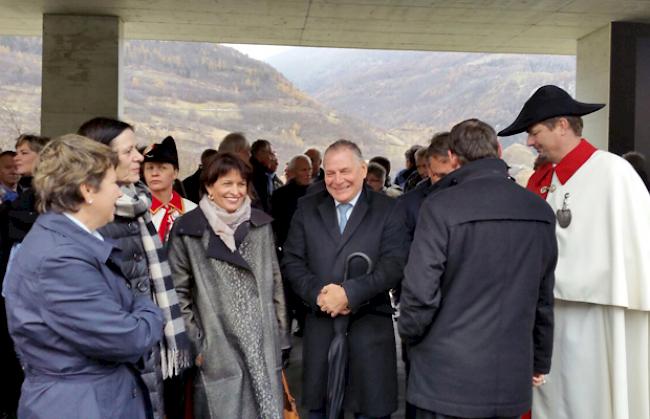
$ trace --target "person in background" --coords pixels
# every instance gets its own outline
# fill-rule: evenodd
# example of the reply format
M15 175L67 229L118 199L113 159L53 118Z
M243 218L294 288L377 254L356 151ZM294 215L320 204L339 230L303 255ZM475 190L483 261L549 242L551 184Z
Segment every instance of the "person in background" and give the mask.
M381 156L375 156L369 160L369 164L372 163L376 163L380 165L385 169L386 173L386 178L384 186L384 191L389 197L396 198L402 195L403 191L399 186L393 184L390 176L391 170L391 164L388 158Z
M647 171L646 170L646 159L644 155L638 152L634 151L630 151L622 155L623 158L630 163L637 173L641 179L648 190L650 191L650 185Z
M103 236L115 240L122 251L111 256L112 261L127 281L127 285L135 295L146 295L161 308L164 318L164 336L159 345L143 357L142 377L146 385L153 412L153 419L163 419L165 415L163 396L163 379L178 376L191 362L189 343L178 305L178 298L174 289L166 253L150 216L151 195L145 184L140 179L140 167L144 157L136 149L137 141L133 126L125 122L108 118L98 117L85 122L79 129L78 133L108 146L117 153L119 162L116 168L117 182L123 194L115 203L115 219L98 230Z
M251 147L247 139L242 132L234 132L226 135L222 140L218 148L218 152L230 152L235 154L246 163L250 165L251 151Z
M186 212L196 208L196 204L187 199L183 198L173 189L173 185L178 176L179 168L178 155L174 139L169 135L160 144L155 144L144 156L143 164L144 168L144 179L152 194L151 213L152 220L162 243L166 244L167 238L175 219Z
M17 154L13 151L8 150L0 153L0 204L3 202L10 202L16 199L18 195L17 187L20 176L17 172L16 165L14 159Z
M376 163L380 165L385 169L386 173L385 187L388 188L391 186L391 179L390 175L391 169L391 164L389 159L383 156L375 156L369 160L369 163Z
M193 346L198 375L194 381L194 415L198 418L250 418L281 419L283 410L283 390L281 380L281 351L290 349L284 295L271 226L271 217L259 210L252 208L248 191L251 174L249 166L233 153L218 153L203 170L202 179L205 190L198 208L184 215L176 221L169 240L169 257L174 281L181 303L180 307Z
M12 201L4 203L0 208L0 215L2 234L0 238L2 250L2 259L0 273L3 277L11 259L11 254L20 244L37 218L35 197L32 187L32 174L38 160L38 154L49 141L48 137L26 134L18 137L16 144L16 154L14 161L16 168L16 172L20 177L17 187L18 197Z
M314 182L318 181L322 181L324 178L324 172L321 166L322 162L322 158L321 153L318 149L314 148L309 148L303 153L311 159L312 175L312 179Z
M252 166L252 185L261 204L263 209L267 214L271 214L271 197L276 188L276 180L275 170L277 170L277 157L269 141L262 139L257 139L251 146L251 155L250 162Z
M290 226L291 220L296 210L299 199L303 197L312 181L311 159L305 155L297 155L290 160L287 169L290 179L287 184L275 190L271 198L273 223L272 223L279 260L281 262L283 254L283 248ZM284 280L285 299L289 316L289 325L290 327L294 318L297 323L297 329L294 334L298 336L302 336L306 311L300 299L292 292L289 284Z
M42 152L33 182L42 214L24 239L4 283L3 291L6 298L9 329L25 373L18 413L20 418L61 419L113 418L120 419L144 419L150 417L146 390L134 366L162 337L163 315L148 296L134 296L108 257L116 250L97 230L113 220L115 202L122 194L116 182L117 155L106 146L76 135L66 135L52 141Z
M420 182L428 180L429 176L428 169L428 163L426 155L427 151L426 147L422 147L416 151L415 156L416 165L416 169L408 178L404 186L404 192L408 192L416 188L420 183ZM424 186L431 186L428 184Z
M35 196L32 187L32 174L38 159L38 155L50 138L26 134L18 137L16 141L15 171L21 177L17 186L18 197L11 201L5 201L0 206L0 282L1 284L11 262L12 256L34 223L38 215L36 208ZM7 361L6 372L6 379L0 381L0 413L6 412L10 417L14 416L17 408L21 385L23 381L23 373L13 348L7 329L7 321L5 315L4 299L0 299L0 332L1 336L0 355Z
M400 171L397 175L395 179L395 184L399 186L403 191L405 185L408 178L412 173L416 171L415 152L419 149L423 147L419 145L413 145L404 153L405 161L405 168Z
M193 174L183 180L182 183L186 194L186 198L195 203L198 203L200 199L200 177L202 168L206 166L210 158L214 156L218 152L213 149L205 149L201 154L199 167L197 169Z
M385 188L386 172L384 168L380 164L376 163L369 163L367 168L367 172L365 182L373 191L381 193L385 193Z

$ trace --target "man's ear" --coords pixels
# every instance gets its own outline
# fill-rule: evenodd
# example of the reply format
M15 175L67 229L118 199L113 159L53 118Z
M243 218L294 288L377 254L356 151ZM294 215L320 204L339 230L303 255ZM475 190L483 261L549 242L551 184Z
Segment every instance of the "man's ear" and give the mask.
M461 165L460 159L459 159L458 155L454 153L450 150L447 151L447 152L449 160L451 163L454 170L460 167Z
M367 175L367 170L368 166L366 162L364 161L362 162L361 163L361 169L363 174L363 178L365 179Z

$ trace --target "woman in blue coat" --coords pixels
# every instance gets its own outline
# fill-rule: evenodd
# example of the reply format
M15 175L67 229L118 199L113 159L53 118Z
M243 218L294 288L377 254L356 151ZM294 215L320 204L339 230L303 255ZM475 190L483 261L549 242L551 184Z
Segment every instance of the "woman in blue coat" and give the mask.
M20 418L85 419L114 418L135 419L151 417L150 403L134 365L161 339L163 319L160 311L147 295L135 297L108 258L115 248L98 233L97 229L112 221L115 202L122 195L116 183L115 167L118 158L108 147L80 136L68 135L54 140L42 151L33 181L42 214L24 240L4 284L9 330L25 373L18 413Z

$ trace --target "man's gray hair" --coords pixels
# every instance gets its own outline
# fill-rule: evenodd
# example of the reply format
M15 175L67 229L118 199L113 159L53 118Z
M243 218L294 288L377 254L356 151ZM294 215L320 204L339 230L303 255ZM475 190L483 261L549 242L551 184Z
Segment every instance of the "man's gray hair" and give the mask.
M326 156L330 151L337 151L343 149L347 149L353 152L354 155L358 158L360 162L365 162L361 150L357 144L351 141L344 139L340 139L329 145L325 151L324 155Z
M303 154L301 154L295 156L291 158L288 164L287 169L292 171L295 170L297 162L300 160L305 160L309 165L311 168L311 159L307 156Z

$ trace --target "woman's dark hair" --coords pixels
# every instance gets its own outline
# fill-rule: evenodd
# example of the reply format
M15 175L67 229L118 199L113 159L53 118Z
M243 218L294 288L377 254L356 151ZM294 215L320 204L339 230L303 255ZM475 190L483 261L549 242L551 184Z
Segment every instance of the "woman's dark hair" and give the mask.
M111 141L128 129L133 131L134 127L126 122L104 117L96 117L82 124L77 133L78 134L110 146Z
M211 158L206 166L202 168L201 177L201 192L206 194L206 186L214 184L219 178L226 175L233 170L239 173L243 180L245 180L248 185L249 193L251 189L250 184L252 173L250 166L234 153L228 152L219 152Z

